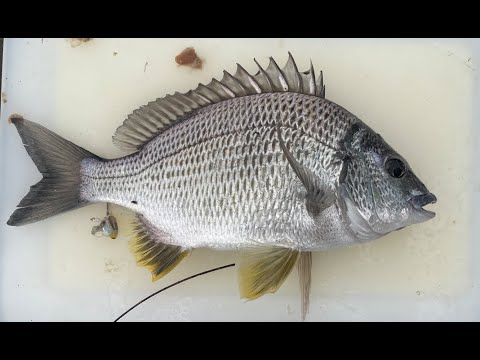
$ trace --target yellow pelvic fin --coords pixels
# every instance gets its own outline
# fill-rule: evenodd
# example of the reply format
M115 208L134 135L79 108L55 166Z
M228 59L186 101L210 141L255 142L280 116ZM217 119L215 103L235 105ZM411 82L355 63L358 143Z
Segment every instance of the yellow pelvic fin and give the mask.
M164 241L168 239L168 234L155 227L142 216L138 215L136 223L134 227L134 236L129 240L130 249L135 256L138 265L146 267L152 274L152 281L158 280L167 274L177 266L183 258L189 254L191 250L178 246L165 244Z
M298 258L299 254L297 250L279 247L264 247L256 249L251 249L244 252L241 259L238 269L240 297L252 300L262 296L267 293L274 293L283 283L290 273Z

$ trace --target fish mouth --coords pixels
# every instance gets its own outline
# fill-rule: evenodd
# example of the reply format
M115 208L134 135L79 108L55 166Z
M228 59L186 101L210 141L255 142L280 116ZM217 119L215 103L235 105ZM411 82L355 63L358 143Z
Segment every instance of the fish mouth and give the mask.
M422 208L427 205L436 203L437 199L435 195L431 193L426 193L426 194L414 196L409 201L413 208L415 212L423 217L427 220L432 218L436 215L435 212L430 211Z

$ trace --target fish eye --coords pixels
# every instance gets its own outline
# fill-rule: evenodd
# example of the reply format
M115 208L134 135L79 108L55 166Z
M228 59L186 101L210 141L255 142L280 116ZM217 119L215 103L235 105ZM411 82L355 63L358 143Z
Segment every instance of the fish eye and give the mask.
M388 174L393 177L395 178L399 178L403 177L406 171L406 167L404 163L404 162L397 158L391 158L387 160L385 164L385 168Z

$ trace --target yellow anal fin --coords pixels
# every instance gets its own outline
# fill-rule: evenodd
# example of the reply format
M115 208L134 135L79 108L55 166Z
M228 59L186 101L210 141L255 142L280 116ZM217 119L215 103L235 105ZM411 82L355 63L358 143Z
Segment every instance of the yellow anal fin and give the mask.
M298 258L299 254L297 250L279 247L264 247L256 249L252 249L244 252L238 269L240 297L252 300L262 296L268 293L274 293L281 286L292 270Z
M135 256L137 264L146 267L152 274L152 281L156 281L163 277L176 267L184 257L190 253L190 250L179 246L171 245L165 243L169 235L149 222L147 219L140 215L137 215L137 220L134 229L134 235L129 242L131 251Z

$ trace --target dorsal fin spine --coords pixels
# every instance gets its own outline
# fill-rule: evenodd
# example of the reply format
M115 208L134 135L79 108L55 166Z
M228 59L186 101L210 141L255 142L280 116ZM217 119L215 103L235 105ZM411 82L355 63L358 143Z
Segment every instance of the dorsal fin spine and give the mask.
M246 89L244 87L238 79L237 79L227 71L224 71L224 79L228 81L228 80L240 88L241 91L242 92L238 94L236 93L235 92L236 96L243 96L247 95ZM233 91L234 91L234 89L230 89Z
M294 58L289 51L288 61L282 70L271 56L268 67L264 70L255 58L254 60L259 70L255 75L250 75L239 63L234 76L225 70L221 81L214 79L207 85L199 84L197 88L184 94L177 92L173 95L167 95L137 109L130 115L117 130L113 138L115 144L129 150L138 150L155 137L185 119L197 109L233 98L263 93L282 92L293 92L325 98L325 86L323 82L323 75L321 71L319 78L315 81L315 74L312 62L310 60L310 70L303 73L299 72Z
M199 84L198 88L197 88L201 93L204 96L212 103L220 102L222 100L221 99L214 91L214 90L209 88L203 84Z
M317 95L315 87L315 73L312 61L310 59L309 81L309 93L316 95Z
M212 82L214 83L226 92L229 97L231 98L235 97L235 93L224 84L223 84L219 81L215 79L213 79Z
M276 69L278 74L278 78L285 92L289 90L288 84L282 73L282 72L275 60L274 61L273 57L270 57L270 61L274 68Z
M267 91L273 91L273 90L272 86L271 81L268 75L265 71L260 65L257 61L255 58L254 61L258 67L261 75L262 73L263 75L266 79L269 86L269 89L264 89Z

